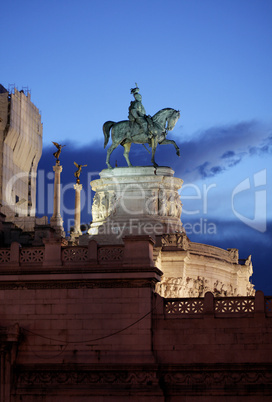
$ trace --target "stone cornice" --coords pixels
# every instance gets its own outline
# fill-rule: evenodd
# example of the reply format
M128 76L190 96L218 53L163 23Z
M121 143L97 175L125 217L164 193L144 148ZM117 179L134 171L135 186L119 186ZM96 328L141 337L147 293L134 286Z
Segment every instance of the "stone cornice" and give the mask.
M175 365L131 366L108 366L98 365L85 367L64 365L47 366L17 366L15 374L16 389L19 393L26 389L27 393L42 392L45 386L53 386L56 393L65 387L76 387L77 391L87 388L90 394L90 389L100 390L118 387L118 392L125 389L139 389L139 385L143 391L161 388L166 395L235 395L238 390L247 394L249 389L251 395L263 394L264 388L268 393L272 388L272 365L266 364L237 365L233 364L222 364L210 365L193 364L189 365Z

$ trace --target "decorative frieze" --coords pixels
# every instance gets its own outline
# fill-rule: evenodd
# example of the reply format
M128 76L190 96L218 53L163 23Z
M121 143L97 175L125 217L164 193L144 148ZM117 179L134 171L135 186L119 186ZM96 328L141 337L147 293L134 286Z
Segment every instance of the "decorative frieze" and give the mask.
M206 366L200 368L198 365L198 368L191 369L187 367L182 370L176 368L171 372L166 372L162 374L162 382L170 387L175 386L184 386L189 391L188 386L192 385L199 386L204 385L209 388L191 389L191 393L197 394L200 393L211 392L211 387L213 386L217 388L213 393L214 394L235 394L238 389L229 387L227 392L226 389L227 386L235 386L259 384L265 384L272 385L272 371L268 371L265 367L240 368L240 369L234 367L222 368L217 367L213 369ZM255 388L252 388L252 394L263 390ZM219 388L221 385L222 389Z
M125 385L129 384L132 385L151 386L158 383L157 374L155 371L138 370L131 371L123 370L107 370L103 371L99 370L68 370L63 369L59 370L31 370L18 372L16 378L16 382L19 387L25 385L39 386L40 385L53 385L84 384L95 385L100 387L104 385Z
M18 392L22 392L24 388L31 390L36 393L43 392L45 386L57 387L58 391L67 386L71 389L73 385L78 389L83 386L89 385L88 392L90 396L96 390L102 390L104 386L108 390L112 387L116 390L128 390L141 387L142 391L151 390L155 388L158 393L158 386L164 390L164 394L169 396L173 393L181 397L185 395L237 395L237 390L240 390L239 395L247 395L250 389L250 395L263 395L264 389L268 390L271 389L272 381L272 370L268 370L266 366L257 365L245 366L238 366L234 364L224 364L220 366L206 365L194 365L170 366L167 370L162 366L159 371L156 367L148 370L143 367L142 370L137 369L123 370L85 370L79 369L75 370L61 369L28 369L21 367L16 367L15 378L16 388ZM261 384L261 388L256 386Z

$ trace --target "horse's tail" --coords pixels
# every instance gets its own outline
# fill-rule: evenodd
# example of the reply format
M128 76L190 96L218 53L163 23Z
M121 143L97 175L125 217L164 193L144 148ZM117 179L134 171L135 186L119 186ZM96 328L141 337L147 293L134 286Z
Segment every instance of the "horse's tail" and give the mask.
M112 126L116 123L112 121L108 121L106 122L105 122L103 126L104 140L104 149L107 145L109 140L110 135L110 131L112 127Z

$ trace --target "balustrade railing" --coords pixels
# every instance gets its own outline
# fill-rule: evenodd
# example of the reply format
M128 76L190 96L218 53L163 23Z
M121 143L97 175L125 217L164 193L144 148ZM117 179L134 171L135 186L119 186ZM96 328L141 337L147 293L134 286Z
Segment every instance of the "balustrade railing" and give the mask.
M165 299L164 311L168 316L168 314L173 315L173 314L178 315L186 315L190 314L195 315L201 313L203 313L204 309L204 299L202 298L188 298L184 299Z
M13 249L0 249L0 263L3 267L5 264L9 265L9 263L22 265L31 263L41 263L45 262L53 265L55 258L59 258L58 255L61 256L61 262L65 264L68 263L87 262L89 261L100 264L111 262L122 262L124 254L124 247L116 246L95 246L92 250L87 246L69 246L61 247L61 251L60 255L55 248L47 252L48 260L45 260L46 251L46 247L22 247L17 243Z
M88 261L88 247L64 247L66 248L62 248L62 261L67 262L75 262Z
M191 298L169 299L164 299L164 313L165 317L174 318L199 317L206 313L210 314L211 313L216 317L224 317L236 315L240 317L247 316L247 317L252 316L256 311L256 297L213 297L210 292L211 299L207 300L206 297L207 293L204 298ZM272 316L272 296L266 297L262 296L261 306L262 305L261 309L268 317ZM257 311L260 312L260 304L258 304Z
M253 297L232 297L230 298L219 298L214 300L214 310L216 314L223 314L244 313L253 313L255 308L255 306L254 302L255 298Z
M112 246L114 247L107 246L103 246L98 249L98 261L100 262L104 262L115 261L119 262L123 260L124 248L122 247L118 247Z
M9 263L10 261L10 249L0 249L0 264L3 263L1 264Z
M43 262L44 256L44 248L23 248L21 249L20 250L20 262L21 264L26 263L36 263Z

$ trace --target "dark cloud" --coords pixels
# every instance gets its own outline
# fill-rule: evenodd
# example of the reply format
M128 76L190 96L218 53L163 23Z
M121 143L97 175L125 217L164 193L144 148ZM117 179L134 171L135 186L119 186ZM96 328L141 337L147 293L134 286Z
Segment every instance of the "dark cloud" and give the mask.
M226 151L221 157L222 159L234 157L235 153L234 151Z
M219 173L221 173L226 169L222 166L215 166L209 167L210 163L208 162L204 162L203 164L196 167L197 172L198 171L201 178L205 178L212 177L218 174Z
M267 128L255 121L251 121L222 127L214 127L204 131L200 132L190 140L180 144L183 165L178 168L179 173L186 176L187 180L192 181L217 175L239 164L244 158L256 155L261 155L271 153L272 147L272 136L268 135Z

